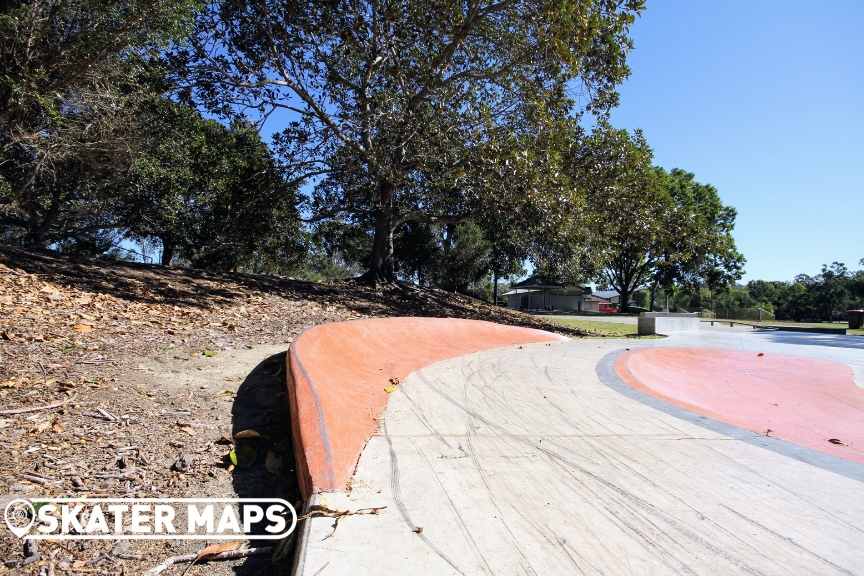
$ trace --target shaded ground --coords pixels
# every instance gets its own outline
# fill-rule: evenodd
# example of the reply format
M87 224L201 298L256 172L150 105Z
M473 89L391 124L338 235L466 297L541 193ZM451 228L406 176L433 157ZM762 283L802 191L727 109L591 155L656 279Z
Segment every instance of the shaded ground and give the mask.
M379 292L351 283L317 283L270 276L217 273L93 259L74 259L47 252L28 252L0 246L0 505L19 497L239 497L265 496L297 501L284 370L284 352L299 331L321 323L382 316L425 316L471 318L555 331L574 338L591 333L435 289L397 288ZM0 557L7 566L0 573L81 572L110 574L143 572L170 556L194 552L205 543L133 541L128 547L109 542L41 544L38 559L21 567L26 558L20 542L0 526ZM291 555L273 567L268 556L193 566L188 574L288 574ZM233 443L253 445L259 455L250 470L230 470L227 455ZM263 438L235 439L231 436L245 430L256 430ZM184 456L192 465L180 472L175 463ZM180 574L186 566L181 564L164 573Z

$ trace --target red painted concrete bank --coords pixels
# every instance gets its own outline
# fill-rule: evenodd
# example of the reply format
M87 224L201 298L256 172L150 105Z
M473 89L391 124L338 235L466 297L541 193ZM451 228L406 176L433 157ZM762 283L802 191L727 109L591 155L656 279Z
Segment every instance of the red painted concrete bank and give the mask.
M312 493L342 490L351 477L362 449L376 429L376 419L384 410L389 395L384 389L392 385L391 379L402 379L417 369L442 360L479 351L525 343L567 340L563 337L544 331L471 320L428 318L385 318L327 324L311 328L301 333L291 345L287 360L287 369L296 462L301 491L307 500Z
M755 432L771 436L864 465L864 390L855 384L851 367L841 363L781 354L765 354L736 350L688 348L648 349L625 353L616 362L616 372L625 383L648 394L705 416ZM830 439L840 440L843 444L831 443Z

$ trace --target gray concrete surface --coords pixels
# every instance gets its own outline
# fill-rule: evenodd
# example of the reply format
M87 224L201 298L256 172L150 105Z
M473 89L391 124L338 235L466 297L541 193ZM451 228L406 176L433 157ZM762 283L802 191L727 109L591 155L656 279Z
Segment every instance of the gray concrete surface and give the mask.
M302 525L296 573L304 576L336 574L615 574L864 574L864 484L824 463L817 467L768 448L762 436L735 429L710 429L622 393L598 374L598 365L624 348L683 346L715 347L796 354L846 362L862 373L864 339L858 337L768 333L717 327L657 340L586 340L488 351L445 361L415 372L392 395L380 429L363 450L350 494L321 494L328 509L353 511L386 505L377 515L345 515L334 530L333 517L318 517ZM864 474L862 467L852 464L851 475Z
M638 335L649 335L662 334L666 335L677 332L699 331L700 325L700 321L698 316L687 314L665 313L642 313L638 319Z

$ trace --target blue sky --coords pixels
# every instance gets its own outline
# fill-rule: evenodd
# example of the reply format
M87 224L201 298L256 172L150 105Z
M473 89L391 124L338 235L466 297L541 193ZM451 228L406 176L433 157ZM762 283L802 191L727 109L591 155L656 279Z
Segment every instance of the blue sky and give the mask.
M678 167L694 173L698 181L716 186L724 202L739 211L734 235L739 249L747 259L745 282L752 279L791 280L797 273L818 274L822 264L840 260L853 270L864 256L864 63L864 0L748 0L703 1L699 0L648 0L647 9L631 28L636 47L629 57L632 75L620 88L621 104L612 114L612 123L618 128L641 128L654 151L656 164L668 169Z
M620 88L621 104L612 114L612 123L618 128L641 128L654 151L655 163L667 169L678 167L694 173L698 182L714 184L724 202L739 210L734 237L747 262L743 282L754 279L791 281L798 273L818 274L822 265L839 260L855 271L864 255L864 61L864 0L648 0L646 9L631 28L635 49L628 58L633 74ZM265 138L285 124L284 114L273 114L262 132Z

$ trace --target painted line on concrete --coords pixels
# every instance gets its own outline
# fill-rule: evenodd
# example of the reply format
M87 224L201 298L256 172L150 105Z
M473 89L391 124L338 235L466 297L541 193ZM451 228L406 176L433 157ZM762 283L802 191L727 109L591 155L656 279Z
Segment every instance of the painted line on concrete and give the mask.
M864 483L864 465L859 464L776 438L760 434L705 416L668 402L632 387L623 381L616 371L616 363L625 350L618 350L603 357L596 367L596 372L601 382L610 388L626 397L640 402L664 413L712 431L823 469Z

